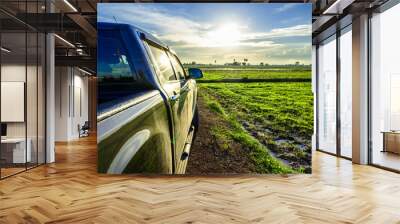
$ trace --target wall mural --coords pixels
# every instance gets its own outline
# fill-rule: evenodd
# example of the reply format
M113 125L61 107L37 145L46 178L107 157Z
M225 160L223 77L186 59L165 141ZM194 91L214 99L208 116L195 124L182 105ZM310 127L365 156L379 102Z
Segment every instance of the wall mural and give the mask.
M180 174L234 174L238 173L261 174L282 174L311 173L311 140L313 133L313 95L311 87L311 4L268 4L264 3L174 4L104 3L98 5L98 56L97 60L98 100L97 120L98 124L98 172L112 174L133 173Z

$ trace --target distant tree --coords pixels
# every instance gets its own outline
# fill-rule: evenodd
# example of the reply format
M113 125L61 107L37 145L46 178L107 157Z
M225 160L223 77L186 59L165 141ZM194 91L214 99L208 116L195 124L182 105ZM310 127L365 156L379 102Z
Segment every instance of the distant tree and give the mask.
M296 61L295 64L297 66L299 66L300 62L298 61Z
M194 61L193 60L191 64L194 65L197 63Z
M261 61L260 66L264 66L264 63L262 62Z
M242 65L245 66L246 66L246 62L242 62Z
M214 61L215 65L217 62L215 59Z

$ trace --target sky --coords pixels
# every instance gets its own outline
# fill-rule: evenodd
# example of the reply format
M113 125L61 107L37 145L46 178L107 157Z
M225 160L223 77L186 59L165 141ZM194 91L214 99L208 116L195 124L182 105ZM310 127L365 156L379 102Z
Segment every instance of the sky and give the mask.
M293 3L104 3L98 5L98 22L115 22L131 24L141 28L150 33L165 43L176 52L183 64L192 62L208 64L220 64L231 63L235 60L242 63L246 58L250 64L266 63L271 64L294 64L297 60L302 64L311 64L311 4Z

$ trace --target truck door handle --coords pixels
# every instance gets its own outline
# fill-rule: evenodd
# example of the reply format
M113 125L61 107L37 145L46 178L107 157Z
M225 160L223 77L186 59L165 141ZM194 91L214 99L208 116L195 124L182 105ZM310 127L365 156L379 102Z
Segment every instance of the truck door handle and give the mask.
M176 101L180 98L180 94L175 94L171 96L170 99L172 101Z
M190 91L190 87L187 86L183 88L182 87L181 92L189 92Z

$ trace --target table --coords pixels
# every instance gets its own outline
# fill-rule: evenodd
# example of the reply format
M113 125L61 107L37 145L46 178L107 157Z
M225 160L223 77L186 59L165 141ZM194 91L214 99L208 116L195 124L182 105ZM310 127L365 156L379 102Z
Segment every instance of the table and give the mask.
M400 154L400 131L383 131L383 148L382 152L390 152L398 154Z
M27 146L25 151L25 138L3 138L5 139L1 139L2 150L2 157L6 159L7 162L14 163L22 163L31 162L31 147L32 143L30 138L26 138ZM6 154L10 154L10 152L13 156ZM4 157L9 157L7 158Z

